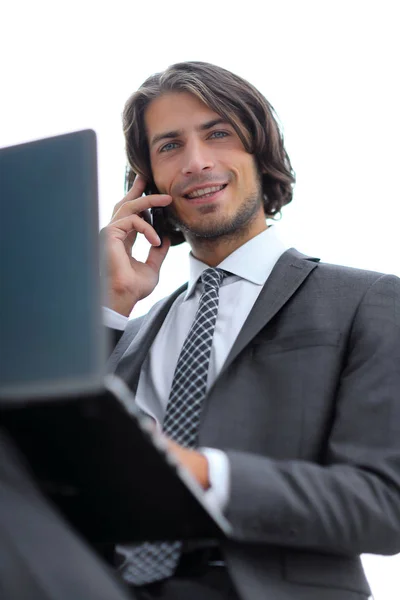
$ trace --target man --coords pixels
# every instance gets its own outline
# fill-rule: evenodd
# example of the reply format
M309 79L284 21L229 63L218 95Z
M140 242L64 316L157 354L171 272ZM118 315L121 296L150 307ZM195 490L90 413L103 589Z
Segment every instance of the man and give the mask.
M127 153L132 173L137 175L131 190L117 206L106 232L109 248L110 322L116 329L125 330L111 357L110 365L134 389L138 406L152 417L170 441L170 448L231 522L236 540L223 542L219 548L189 548L184 545L118 547L120 573L141 598L203 598L361 600L371 594L358 557L362 553L394 554L400 550L400 281L394 276L329 265L286 248L266 221L291 200L294 177L272 107L252 85L228 71L204 62L180 63L148 79L125 105L124 120ZM186 240L191 246L189 283L150 310L146 317L126 322L134 305L153 291L170 244ZM146 209L164 207L166 233L162 246L146 215ZM130 253L138 232L152 244L146 263L133 259Z

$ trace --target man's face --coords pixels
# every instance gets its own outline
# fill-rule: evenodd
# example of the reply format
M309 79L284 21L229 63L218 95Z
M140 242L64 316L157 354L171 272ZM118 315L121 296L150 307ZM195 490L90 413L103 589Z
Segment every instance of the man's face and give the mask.
M253 156L246 152L234 128L195 96L184 91L165 94L151 102L145 113L145 120L153 177L159 192L172 195L171 215L188 237L215 238L246 230L250 239L254 234L254 227L259 230L265 228L265 217L263 209L259 179Z

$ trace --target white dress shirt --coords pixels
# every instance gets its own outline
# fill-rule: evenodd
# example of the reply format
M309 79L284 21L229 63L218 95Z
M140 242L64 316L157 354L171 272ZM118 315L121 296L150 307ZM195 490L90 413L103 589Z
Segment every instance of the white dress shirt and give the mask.
M219 308L215 328L208 375L207 390L214 383L261 290L277 261L288 248L277 235L275 227L272 226L241 246L217 266L232 274L224 278L219 294ZM165 414L175 369L181 349L194 320L202 290L200 280L201 273L209 266L198 260L190 253L190 275L187 291L183 292L174 302L155 338L141 369L136 396L136 403L142 410L154 419L160 428ZM229 497L229 464L225 453L218 449L202 448L201 451L208 459L210 487L207 492L208 500L216 507L223 510ZM104 317L106 325L121 330L125 328L128 318L121 315L110 309L105 309Z

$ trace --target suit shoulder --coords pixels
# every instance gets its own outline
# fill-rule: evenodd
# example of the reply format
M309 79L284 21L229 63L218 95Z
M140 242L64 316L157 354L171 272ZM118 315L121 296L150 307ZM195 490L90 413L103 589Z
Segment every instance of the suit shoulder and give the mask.
M395 316L395 322L400 325L400 278L396 275L327 263L319 263L312 273L317 288L322 289L329 295L333 297L352 298L356 304L364 304L374 306L374 311L379 306L386 306L390 311L394 310Z
M314 271L314 274L320 277L346 283L353 286L364 286L368 287L378 282L384 285L400 286L400 278L393 274L389 274L381 272L335 264L331 263L327 263L320 261Z
M350 291L356 295L364 295L370 288L379 293L387 293L388 295L400 297L400 278L393 274L387 274L382 272L340 265L321 261L320 259L311 257L300 253L294 249L290 249L287 254L296 261L312 261L316 264L309 277L309 282L313 281L318 287L323 289L327 292L335 290L345 292Z

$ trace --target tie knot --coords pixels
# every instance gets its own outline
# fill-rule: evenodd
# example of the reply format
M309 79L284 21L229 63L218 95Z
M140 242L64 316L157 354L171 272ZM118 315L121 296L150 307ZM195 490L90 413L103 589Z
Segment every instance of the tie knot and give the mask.
M201 279L204 289L207 287L211 287L217 289L220 287L224 278L228 274L224 270L217 268L208 268L204 270L201 276Z

